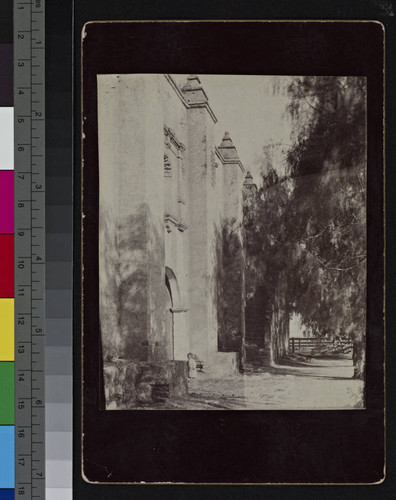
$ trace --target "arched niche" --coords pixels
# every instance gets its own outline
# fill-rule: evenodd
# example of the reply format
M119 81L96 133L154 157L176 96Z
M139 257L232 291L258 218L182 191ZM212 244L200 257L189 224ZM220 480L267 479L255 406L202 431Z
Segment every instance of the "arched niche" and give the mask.
M180 290L176 275L172 269L166 266L165 271L165 284L169 295L166 307L166 321L167 337L169 340L171 359L182 360L187 360L187 355L189 351L190 343L186 314L188 310L182 306Z

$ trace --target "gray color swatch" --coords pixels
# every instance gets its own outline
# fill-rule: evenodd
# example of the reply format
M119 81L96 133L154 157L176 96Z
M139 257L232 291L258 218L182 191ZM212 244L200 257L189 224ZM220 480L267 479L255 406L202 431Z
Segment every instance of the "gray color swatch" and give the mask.
M50 319L46 318L46 345L51 346L72 346L72 323L71 318L57 319Z
M72 299L70 291L66 290L49 290L46 294L46 318L71 318L72 303Z
M46 250L47 262L54 261L64 261L71 262L72 258L72 233L46 233Z
M72 212L69 206L56 205L52 205L47 207L46 214L46 229L47 233L72 233Z
M48 460L72 460L72 444L70 438L70 432L50 432L46 431L46 437L47 441L46 454Z
M72 283L72 262L47 262L46 267L46 290L67 290L71 291Z
M50 346L46 345L46 375L72 375L72 355L71 351L69 347L61 346Z
M52 205L70 205L72 202L72 176L63 176L61 177L48 177L46 184L47 191L46 198L46 202L47 206ZM47 210L51 210L49 206Z
M53 431L63 431L67 432L72 430L72 408L70 403L46 403L46 431L52 432Z
M71 404L72 400L72 377L64 375L59 376L57 375L48 375L45 377L46 391L46 401L50 403L67 403Z

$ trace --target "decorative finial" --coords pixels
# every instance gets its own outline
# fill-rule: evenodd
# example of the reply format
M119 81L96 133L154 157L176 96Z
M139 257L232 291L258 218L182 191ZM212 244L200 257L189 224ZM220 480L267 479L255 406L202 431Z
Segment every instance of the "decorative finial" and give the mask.
M181 89L187 101L194 104L206 103L208 102L208 98L203 88L200 80L198 76L192 74L187 77L187 81Z

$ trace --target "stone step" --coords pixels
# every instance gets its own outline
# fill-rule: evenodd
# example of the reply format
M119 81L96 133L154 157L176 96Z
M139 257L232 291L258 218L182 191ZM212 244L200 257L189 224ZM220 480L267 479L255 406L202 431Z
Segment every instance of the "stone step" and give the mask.
M152 392L151 396L153 401L156 402L165 402L169 399L170 395L170 389L169 384L154 384L152 387Z

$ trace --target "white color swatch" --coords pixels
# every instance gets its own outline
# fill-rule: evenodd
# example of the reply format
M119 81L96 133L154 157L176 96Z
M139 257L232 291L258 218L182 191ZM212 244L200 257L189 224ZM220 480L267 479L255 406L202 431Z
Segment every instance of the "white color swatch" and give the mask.
M0 107L0 170L14 170L14 107Z

